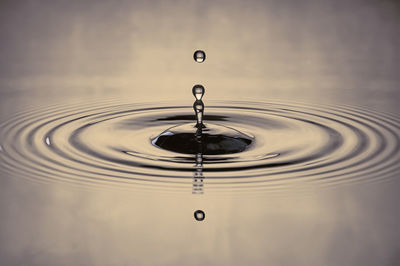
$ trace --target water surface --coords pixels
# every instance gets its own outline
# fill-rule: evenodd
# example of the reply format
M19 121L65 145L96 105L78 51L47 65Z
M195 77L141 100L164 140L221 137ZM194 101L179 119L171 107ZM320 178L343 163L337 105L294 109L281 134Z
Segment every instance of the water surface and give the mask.
M222 1L160 2L133 1L44 1L22 3L1 2L0 98L0 265L208 265L398 265L400 260L399 201L399 67L399 7L396 1ZM200 83L206 87L204 122L234 128L255 138L254 143L242 153L200 156L167 152L152 145L151 139L171 127L194 122L192 86ZM193 52L198 49L206 51L207 59L199 65L193 61ZM198 209L205 212L205 220L197 221L193 215Z

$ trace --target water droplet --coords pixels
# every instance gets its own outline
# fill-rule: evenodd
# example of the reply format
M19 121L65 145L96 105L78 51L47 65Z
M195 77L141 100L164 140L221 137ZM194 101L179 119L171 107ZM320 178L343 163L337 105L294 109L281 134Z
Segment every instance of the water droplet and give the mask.
M205 61L206 57L206 55L204 51L200 50L196 50L194 53L193 57L196 62L201 63Z
M201 85L196 85L192 88L192 92L194 96L196 99L197 100L201 100L205 92L205 88Z
M201 112L203 112L204 108L204 103L200 100L196 100L198 101L195 101L193 106L194 110L196 113Z
M46 137L45 141L48 146L50 146L51 145L50 138L48 137Z
M201 210L197 210L194 212L194 216L197 221L203 221L205 218L205 213Z
M193 108L195 112L196 116L197 123L196 127L203 127L203 119L204 105L202 101L200 100L196 100L193 105Z

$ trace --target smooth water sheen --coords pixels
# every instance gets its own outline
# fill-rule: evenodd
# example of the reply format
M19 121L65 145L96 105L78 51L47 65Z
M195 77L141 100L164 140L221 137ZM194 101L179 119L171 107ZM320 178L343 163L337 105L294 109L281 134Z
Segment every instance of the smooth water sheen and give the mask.
M244 138L252 141L251 145L242 151L229 154L217 154L206 148L201 158L202 172L207 192L224 189L255 190L266 189L281 190L296 184L329 185L345 183L378 181L392 176L399 171L399 118L393 115L379 113L349 106L320 106L311 104L260 102L218 102L209 104L205 120L211 125L240 131ZM91 184L105 183L112 185L134 186L152 188L164 188L186 191L186 183L191 185L196 162L197 151L184 152L177 150L160 149L156 144L157 131L167 135L178 125L194 125L194 116L190 107L171 104L123 104L102 102L89 105L62 106L33 110L16 115L1 125L1 141L4 150L1 158L5 171L31 179L49 182L69 182Z

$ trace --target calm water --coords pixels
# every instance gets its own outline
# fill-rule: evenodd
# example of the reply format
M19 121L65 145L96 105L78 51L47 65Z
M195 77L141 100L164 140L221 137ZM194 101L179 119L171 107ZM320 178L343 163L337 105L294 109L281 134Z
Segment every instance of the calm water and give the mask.
M400 7L396 1L272 1L221 2L195 1L188 2L94 1L39 1L20 4L8 2L1 5L0 95L0 264L5 265L361 265L396 265L400 264L399 195L400 183L399 48ZM179 152L161 149L153 144L159 134L191 129L195 123L192 88L196 83L205 86L204 134L223 132L248 138L252 143L242 151L214 155L215 147L201 147L201 151ZM200 64L193 61L193 52L199 49L206 51L206 60Z

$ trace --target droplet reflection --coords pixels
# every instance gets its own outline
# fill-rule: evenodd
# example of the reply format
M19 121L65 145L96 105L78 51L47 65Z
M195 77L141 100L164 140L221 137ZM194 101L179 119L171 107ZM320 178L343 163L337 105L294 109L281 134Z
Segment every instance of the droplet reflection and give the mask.
M200 210L196 210L194 213L194 216L197 221L203 221L205 219L205 215L204 211Z

